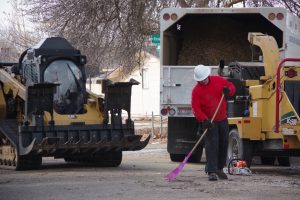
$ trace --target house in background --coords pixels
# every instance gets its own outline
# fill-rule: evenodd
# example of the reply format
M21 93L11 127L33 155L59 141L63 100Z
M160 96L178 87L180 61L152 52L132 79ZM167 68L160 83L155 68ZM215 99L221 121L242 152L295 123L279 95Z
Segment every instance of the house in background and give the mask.
M141 84L132 86L131 111L132 115L152 115L152 111L154 115L160 115L160 63L159 58L151 54L147 54L147 58L146 58L144 66L142 66L140 70L135 70L130 76L125 79L125 81L129 81L132 78L139 82Z
M155 55L148 53L144 53L146 54L146 58L143 66L132 71L128 76L124 77L122 73L121 67L113 71L107 78L114 80L116 76L119 76L119 81L126 82L130 80L130 79L134 79L141 84L132 86L131 105L131 116L151 116L153 111L153 115L160 115L160 62L159 58ZM101 77L91 78L91 84L87 83L86 87L87 89L91 88L91 91L97 94L101 94L101 86L100 81Z

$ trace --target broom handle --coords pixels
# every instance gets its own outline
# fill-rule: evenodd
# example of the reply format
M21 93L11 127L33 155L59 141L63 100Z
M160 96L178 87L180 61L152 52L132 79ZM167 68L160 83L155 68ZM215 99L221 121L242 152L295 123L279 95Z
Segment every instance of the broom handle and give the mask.
M197 142L193 148L190 152L189 154L192 154L202 140L206 134L208 130L208 128L206 129L205 130L198 141ZM215 117L218 112L222 102L224 98L224 93L221 98L214 114L211 120L211 124L212 123Z

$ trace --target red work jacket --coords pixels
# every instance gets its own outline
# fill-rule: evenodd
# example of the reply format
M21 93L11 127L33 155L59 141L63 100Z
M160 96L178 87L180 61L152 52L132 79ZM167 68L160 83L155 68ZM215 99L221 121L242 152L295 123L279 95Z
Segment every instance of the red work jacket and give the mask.
M229 93L229 97L235 94L236 90L235 86L230 82L219 76L209 76L209 82L206 86L199 83L197 83L193 89L192 94L192 98L191 105L195 116L198 121L201 122L205 120L209 120L213 118L214 113L217 108L218 104L221 99L223 93L223 89L225 86L229 88L230 92ZM227 118L227 103L225 98L224 98L218 112L215 117L214 121L221 121Z

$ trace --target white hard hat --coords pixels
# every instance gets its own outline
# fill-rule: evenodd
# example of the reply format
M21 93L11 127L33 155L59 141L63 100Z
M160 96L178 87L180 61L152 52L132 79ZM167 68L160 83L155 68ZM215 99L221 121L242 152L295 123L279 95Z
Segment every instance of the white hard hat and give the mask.
M211 69L208 67L203 65L199 65L195 67L194 72L194 79L197 81L202 81L207 78L210 74L211 73Z

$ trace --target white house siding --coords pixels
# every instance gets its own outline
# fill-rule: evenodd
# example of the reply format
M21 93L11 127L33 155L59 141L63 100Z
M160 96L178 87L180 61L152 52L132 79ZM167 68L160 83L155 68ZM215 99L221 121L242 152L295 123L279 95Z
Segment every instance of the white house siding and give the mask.
M132 74L126 81L129 81L131 77L141 83L139 85L135 85L132 87L131 110L132 116L139 115L143 116L146 115L151 116L152 111L154 115L159 115L160 112L159 99L160 71L160 66L159 59L155 57L148 54L149 58L146 60L145 64L141 69L141 71L137 70L134 72ZM142 73L144 73L144 84L143 82Z
M132 86L131 107L131 112L132 116L151 116L153 111L153 115L159 115L160 111L159 112L160 106L159 95L160 95L159 91L160 83L159 84L160 78L160 67L159 58L158 58L149 54L147 60L146 59L145 64L140 70L136 70L124 81L128 81L132 78L141 83L140 84ZM92 79L91 91L96 94L101 94L101 85L96 83L96 79ZM145 79L143 84L142 77L142 70L144 70L144 75ZM86 88L90 90L90 84L86 84Z
M102 88L101 84L97 83L97 80L100 78L91 78L91 85L89 82L89 77L87 80L86 88L94 93L98 95L101 95L102 93Z

